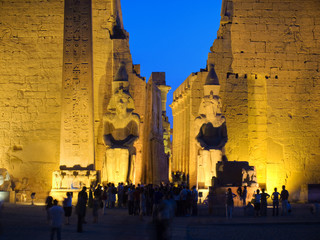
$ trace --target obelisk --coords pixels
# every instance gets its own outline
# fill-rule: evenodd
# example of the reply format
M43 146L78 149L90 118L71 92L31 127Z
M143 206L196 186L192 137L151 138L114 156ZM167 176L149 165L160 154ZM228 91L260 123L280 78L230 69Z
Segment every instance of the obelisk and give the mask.
M63 63L62 101L61 126L60 151L60 169L68 169L78 167L94 170L94 141L93 112L93 71L92 48L92 17L91 0L65 0Z
M65 0L64 26L62 90L61 119L60 152L60 170L54 171L52 178L52 187L51 194L59 198L65 195L65 191L78 191L84 186L89 187L93 184L97 183L97 174L95 170L94 153L94 136L93 113L93 71L92 48L92 15L91 0Z

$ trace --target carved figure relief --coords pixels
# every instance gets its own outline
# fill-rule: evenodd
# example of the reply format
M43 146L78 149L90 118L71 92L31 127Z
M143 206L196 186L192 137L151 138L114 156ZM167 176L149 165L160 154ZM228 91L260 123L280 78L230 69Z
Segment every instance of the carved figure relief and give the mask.
M78 170L65 170L63 171L54 171L53 174L52 183L53 189L81 189L83 186L90 187L97 179L96 171Z
M284 44L286 49L291 43L295 43L294 44L298 51L306 52L308 50L303 42L303 40L300 31L300 26L301 25L297 24L297 21L295 17L291 19L293 20L292 21L288 28L286 30L284 34L285 36L285 40Z
M0 190L3 191L10 191L11 189L11 180L9 172L4 168L0 168Z
M249 167L245 169L244 167L242 170L242 185L245 186L258 186L257 180L255 167L251 166L249 166Z

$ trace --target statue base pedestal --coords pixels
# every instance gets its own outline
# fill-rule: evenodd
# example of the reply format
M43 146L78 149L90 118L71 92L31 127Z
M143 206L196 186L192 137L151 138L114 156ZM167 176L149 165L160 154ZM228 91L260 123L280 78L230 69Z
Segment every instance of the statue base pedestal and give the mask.
M132 171L132 168L130 162L130 158L129 151L128 149L116 148L111 148L106 150L104 166L103 167L102 182L110 182L116 184L120 183L121 182L126 183L130 177L129 174L130 168Z
M58 170L60 171L55 171L53 172L52 181L52 191L56 190L71 191L81 190L83 186L85 186L89 189L91 185L96 185L98 181L98 172L93 170Z
M216 169L216 164L220 161L222 160L222 151L220 150L210 149L212 150L200 150L197 158L198 162L198 169L197 180L198 188L202 189L206 189L211 186L212 180L212 178L217 176Z
M50 194L53 198L61 202L66 196L67 192L73 192L73 202L76 202L78 193L85 185L89 191L90 185L96 185L98 182L98 175L99 177L98 171L92 170L61 170L57 171L54 171L52 175L52 188Z

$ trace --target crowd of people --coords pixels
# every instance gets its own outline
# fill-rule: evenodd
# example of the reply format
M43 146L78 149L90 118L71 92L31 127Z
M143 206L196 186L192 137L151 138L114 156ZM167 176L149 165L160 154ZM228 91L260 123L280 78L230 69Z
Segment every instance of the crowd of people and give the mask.
M156 186L151 184L143 185L138 184L137 186L131 184L125 185L120 182L116 188L112 182L104 186L99 185L96 187L92 187L89 192L89 196L88 205L94 209L99 206L103 209L103 213L106 214L108 208L128 208L128 215L138 215L142 218L144 216L151 216L156 217L161 202L165 199L172 199L175 204L175 216L186 216L197 215L198 192L195 186L190 189L185 185L180 185L176 186L171 184Z
M183 184L179 185L169 184L157 186L150 184L146 185L138 184L137 186L130 184L126 185L120 182L116 187L113 183L109 183L103 186L101 185L91 186L89 190L84 186L78 194L78 198L75 210L78 217L77 226L77 232L83 232L82 224L86 223L85 218L87 210L87 206L92 209L93 218L93 222L97 223L100 210L105 215L109 211L106 209L119 208L126 208L128 211L128 215L137 216L142 220L144 216L152 216L153 222L157 223L157 228L158 234L163 234L166 230L169 223L173 216L198 216L198 192L195 185L190 189L188 186ZM288 201L289 194L284 185L280 194L276 187L271 196L262 189L257 189L251 201L247 202L247 186L237 188L237 195L232 192L231 187L227 190L225 198L226 214L227 219L232 217L234 206L234 198L239 197L245 209L250 208L254 211L254 216L267 216L267 199L271 198L273 205L273 216L279 216L279 203L281 202L282 215L286 215L291 211L291 207ZM60 236L62 222L61 217L65 215L65 224L70 224L70 217L72 213L72 192L68 192L62 204L63 208L58 205L58 201L49 196L47 197L46 202L47 217L51 224L52 228L51 233L51 240L56 231L59 240ZM209 212L210 210L210 191L209 193Z

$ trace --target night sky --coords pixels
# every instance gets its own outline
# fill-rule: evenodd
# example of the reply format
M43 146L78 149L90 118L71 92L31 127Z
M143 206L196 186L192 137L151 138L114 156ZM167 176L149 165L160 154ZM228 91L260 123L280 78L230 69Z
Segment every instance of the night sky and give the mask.
M168 94L167 109L167 114L172 125L172 118L171 109L168 105L172 103L172 96L177 87L193 72L198 72L201 68L205 68L208 54L215 38L219 27L222 0L163 0L159 1L149 0L121 0L124 28L130 33L130 48L134 64L141 64L141 74L148 80L152 72L166 72L166 83L173 88Z

